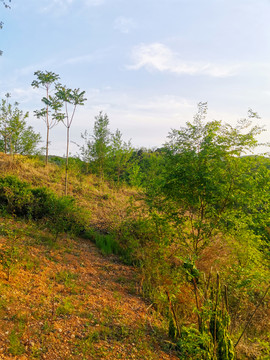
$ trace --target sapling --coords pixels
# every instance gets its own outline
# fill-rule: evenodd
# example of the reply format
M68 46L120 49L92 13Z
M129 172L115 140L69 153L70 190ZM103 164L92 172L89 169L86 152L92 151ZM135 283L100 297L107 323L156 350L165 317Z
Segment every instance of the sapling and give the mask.
M55 96L51 96L50 93L51 87L56 85L56 82L60 79L59 75L52 72L45 71L45 72L40 71L36 71L33 75L37 76L37 80L34 80L31 85L35 88L40 88L45 89L46 96L41 99L45 106L45 107L40 110L37 110L34 112L36 117L43 119L46 125L46 151L45 164L48 165L49 134L51 129L56 126L60 119L59 120L58 114L58 110L60 110L62 104Z
M67 130L66 145L66 158L65 181L65 195L67 195L68 185L68 164L69 154L70 132L70 128L72 124L77 106L80 105L84 105L84 102L88 99L84 98L85 91L80 91L80 89L70 89L65 86L59 85L57 87L56 97L62 104L65 110L61 113L58 113L58 117L63 123ZM71 105L72 109L70 112L67 105Z

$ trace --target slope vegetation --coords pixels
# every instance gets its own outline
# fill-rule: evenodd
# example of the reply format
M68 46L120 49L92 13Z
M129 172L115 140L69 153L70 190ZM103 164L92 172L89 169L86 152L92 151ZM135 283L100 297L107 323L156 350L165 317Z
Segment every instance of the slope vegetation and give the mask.
M139 279L137 272L133 267L125 265L114 255L104 257L94 244L89 240L64 234L55 236L47 222L36 222L29 219L20 219L14 215L4 214L0 219L0 254L1 258L0 279L1 294L0 299L0 359L7 359L136 359L177 359L170 349L166 331L166 323L155 311L150 303L144 301L138 294ZM103 231L108 230L115 220L115 216L123 213L128 203L131 190L116 191L90 175L82 181L74 176L70 176L70 193L77 198L78 203L86 207L89 215L89 225ZM19 157L12 159L1 153L0 162L1 176L14 175L34 186L48 186L60 195L63 190L61 182L64 175L58 166L50 165L46 169L38 160Z

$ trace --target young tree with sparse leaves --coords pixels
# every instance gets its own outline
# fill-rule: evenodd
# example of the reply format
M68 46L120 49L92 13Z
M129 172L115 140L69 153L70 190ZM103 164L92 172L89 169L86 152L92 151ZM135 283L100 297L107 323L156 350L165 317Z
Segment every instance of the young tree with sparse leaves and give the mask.
M120 180L124 173L128 171L132 166L131 158L133 153L133 149L130 141L126 142L122 140L122 134L118 128L115 133L111 137L110 141L109 164L109 175L116 181L119 186Z
M46 149L45 164L48 165L49 143L49 134L51 129L56 126L60 119L58 116L58 113L62 106L62 104L56 96L51 96L50 91L55 89L56 84L60 78L59 75L52 72L47 71L43 72L41 71L37 71L33 74L38 78L33 81L31 85L35 88L41 88L45 90L46 96L41 99L45 107L40 110L36 110L34 113L37 118L41 118L46 124Z
M81 149L83 160L90 164L94 172L103 178L106 170L106 164L110 149L110 138L111 134L109 128L109 119L106 113L104 115L101 111L95 118L93 133L93 135L89 135L87 131L80 135L85 141L85 145L82 146Z
M87 99L84 97L85 91L80 91L80 89L70 89L65 86L57 85L56 90L56 98L62 105L62 113L58 112L57 117L58 115L58 120L62 121L67 130L66 147L66 163L65 186L65 195L67 195L68 183L68 164L69 154L70 132L70 128L72 124L77 106L82 106ZM72 106L70 111L69 106Z

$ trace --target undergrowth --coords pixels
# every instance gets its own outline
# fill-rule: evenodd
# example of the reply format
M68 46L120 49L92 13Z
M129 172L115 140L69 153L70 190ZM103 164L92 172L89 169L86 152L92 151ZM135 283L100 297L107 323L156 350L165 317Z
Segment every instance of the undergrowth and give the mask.
M89 220L89 214L80 207L76 205L74 198L66 196L60 197L46 187L31 187L27 182L19 180L16 176L9 175L5 177L0 177L0 209L3 214L9 214L13 216L42 221L48 226L55 235L56 239L60 232L69 232L75 235L81 235L86 231Z
M54 192L44 187L35 187L13 176L0 177L0 207L1 213L36 221L45 225L57 238L60 233L67 232L87 238L94 242L104 255L115 254L120 256L124 263L135 265L140 269L141 281L138 287L141 294L150 301L152 307L168 319L168 332L171 338L170 346L177 350L180 358L191 359L219 359L250 358L267 359L269 351L269 333L268 329L269 309L267 299L260 303L270 275L263 254L258 250L257 237L253 237L248 233L235 233L232 237L219 234L198 254L194 255L175 228L158 213L151 213L139 204L135 205L131 202L129 209L118 211L115 193L111 195L109 187L104 184L85 184L80 174L79 184L74 189L80 200L96 212L95 216L102 218L103 227L90 228L91 215L76 204L74 198L57 196ZM3 248L2 253L5 263L3 263L7 278L19 255L16 252L16 242L13 238L8 248ZM75 280L70 273L58 272L55 277L57 282L62 283L76 293L74 286ZM68 298L57 307L56 312L59 316L70 316L74 310ZM233 347L247 323L247 319L255 309L256 313L250 322L241 341L243 345L239 354L234 354ZM219 272L222 291L227 286L226 301L213 284L213 277ZM94 339L87 334L87 349L93 346ZM19 347L15 340L13 348ZM228 300L228 309L224 310ZM219 330L223 335L217 334Z

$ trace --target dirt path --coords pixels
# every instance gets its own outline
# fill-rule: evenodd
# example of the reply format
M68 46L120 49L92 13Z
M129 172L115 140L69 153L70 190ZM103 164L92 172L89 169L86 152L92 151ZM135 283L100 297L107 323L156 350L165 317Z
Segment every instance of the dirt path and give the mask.
M166 328L150 305L137 294L136 268L124 265L114 256L104 257L90 240L63 238L54 243L49 234L41 231L32 224L15 223L9 220L9 227L16 225L22 234L13 241L17 252L10 270L10 279L7 281L7 270L4 266L12 240L6 236L0 237L2 264L0 275L0 359L46 359L50 360L79 359L146 359L178 359L169 349L166 340Z

